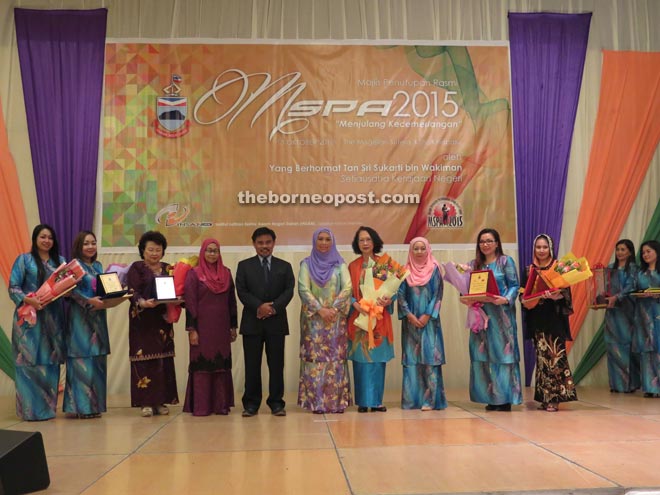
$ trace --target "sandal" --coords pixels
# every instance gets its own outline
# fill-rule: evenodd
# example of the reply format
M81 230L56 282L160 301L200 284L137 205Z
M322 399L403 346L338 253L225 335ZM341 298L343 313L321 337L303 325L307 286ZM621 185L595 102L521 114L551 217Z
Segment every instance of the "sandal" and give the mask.
M549 404L546 408L546 411L549 412L558 412L558 405Z
M432 410L431 406L427 405L425 405L421 407L421 411L430 411Z

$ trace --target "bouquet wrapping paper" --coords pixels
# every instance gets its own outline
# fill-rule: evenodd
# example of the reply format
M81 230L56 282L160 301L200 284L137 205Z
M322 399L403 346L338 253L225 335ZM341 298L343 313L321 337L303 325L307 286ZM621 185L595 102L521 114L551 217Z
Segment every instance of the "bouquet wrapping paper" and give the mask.
M365 270L364 280L360 287L362 298L358 303L366 314L362 313L355 319L355 325L368 333L368 343L369 349L373 349L375 344L373 331L378 320L382 319L383 307L377 304L377 299L383 297L392 297L396 294L401 283L411 274L384 252L376 262L370 259Z
M84 276L84 270L78 261L74 259L68 263L62 263L48 278L37 291L27 294L27 297L37 297L43 306L44 306L64 295L74 288L79 280ZM18 310L18 325L26 324L31 327L36 326L37 316L37 309L27 303L23 303Z

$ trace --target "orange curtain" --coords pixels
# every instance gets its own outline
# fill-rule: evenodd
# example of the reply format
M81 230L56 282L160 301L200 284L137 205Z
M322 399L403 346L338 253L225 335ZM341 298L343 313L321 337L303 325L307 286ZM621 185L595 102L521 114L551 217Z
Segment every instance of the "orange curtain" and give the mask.
M0 273L8 286L11 268L15 258L29 246L29 240L26 216L14 160L9 150L8 140L1 100L0 103L0 207L3 217L0 223Z
M589 162L572 250L577 256L585 256L591 264L598 262L607 263L626 221L660 139L660 53L604 51L599 106L592 143ZM573 337L579 333L587 313L586 284L579 284L572 288L575 311L570 320Z

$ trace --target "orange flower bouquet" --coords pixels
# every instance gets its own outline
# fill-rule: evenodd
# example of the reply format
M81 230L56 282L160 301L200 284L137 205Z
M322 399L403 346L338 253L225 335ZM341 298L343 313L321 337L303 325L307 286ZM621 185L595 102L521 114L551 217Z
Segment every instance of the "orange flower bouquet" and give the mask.
M368 314L360 314L355 321L355 325L368 333L369 349L373 349L375 344L373 331L378 320L382 319L383 307L377 304L377 299L383 297L391 297L396 294L400 285L411 273L385 253L379 257L377 262L370 260L365 271L364 279L360 287L362 298L359 302L361 308Z
M37 297L43 306L44 306L64 295L74 288L79 280L84 276L84 270L77 260L73 260L68 263L62 263L49 277L36 292L27 294L28 297ZM29 304L23 303L18 310L18 325L25 323L31 327L37 324L36 309Z
M565 288L586 280L594 276L590 269L588 261L584 257L578 258L572 253L569 253L564 256L555 262L551 269L539 271L539 274L550 288Z

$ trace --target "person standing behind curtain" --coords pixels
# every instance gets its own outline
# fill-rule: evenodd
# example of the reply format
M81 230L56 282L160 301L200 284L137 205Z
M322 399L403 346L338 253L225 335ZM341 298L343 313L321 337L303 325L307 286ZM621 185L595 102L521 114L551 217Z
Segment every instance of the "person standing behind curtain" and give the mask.
M394 357L392 322L391 324L392 299L388 297L379 298L376 303L386 309L382 314L382 319L378 320L373 331L375 344L375 348L369 349L368 333L355 325L355 321L359 314L366 313L361 307L358 301L362 299L360 285L364 279L364 274L370 260L377 262L383 246L383 241L375 230L369 227L362 226L356 231L352 244L353 252L362 256L352 261L349 265L353 293L352 304L354 311L349 315L348 330L349 342L348 353L349 359L353 361L355 396L355 402L358 406L358 413L367 412L370 406L371 411L385 412L387 408L383 404L386 363Z
M570 287L556 291L545 291L540 299L522 302L526 319L526 338L533 339L536 351L535 400L541 403L539 408L551 412L558 411L559 403L577 400L572 374L568 363L565 342L572 339L569 324L569 317L573 312ZM540 271L553 269L555 259L552 238L546 234L540 234L533 241L533 262L527 270L528 277L533 269Z
M605 322L604 339L607 350L607 360L610 391L628 393L633 392L640 387L640 370L639 353L632 353L632 340L635 324L635 300L629 295L636 290L636 275L639 269L635 262L635 251L634 244L629 239L623 239L616 242L615 255L616 260L608 268L610 284L610 295L607 299L608 304L605 314Z
M66 383L63 402L63 411L81 418L90 418L99 417L106 409L107 373L107 356L110 352L110 347L105 307L104 303L96 294L97 275L103 273L103 267L97 259L97 239L91 231L82 231L75 238L72 249L72 257L78 259L85 273L72 293L67 330L65 338L67 351L66 370Z
M166 306L155 301L155 276L167 275L169 265L161 261L167 247L167 239L159 231L148 231L141 236L138 246L140 256L143 261L134 262L129 269L127 275L127 286L134 291L129 310L129 354L131 365L131 407L141 407L142 417L150 417L154 414L166 415L170 412L165 404L179 404L174 363L175 350L174 345L174 332L172 324L166 321Z
M284 393L284 356L285 336L289 334L289 329L286 308L292 298L295 285L295 279L291 265L287 262L272 255L276 239L276 232L266 227L260 227L253 232L252 237L253 245L257 254L253 257L239 262L236 277L236 287L238 296L243 304L240 332L242 336L245 365L245 390L242 398L243 408L242 417L252 417L258 413L262 398L261 365L264 346L266 354L269 372L269 393L267 404L274 416L286 416Z
M515 264L512 258L503 254L499 233L493 229L487 228L480 231L477 237L476 256L469 264L470 270L492 270L500 293L492 303L484 303L482 308L488 317L487 328L476 333L470 331L469 344L471 366L470 371L470 398L472 402L486 403L486 411L511 411L511 404L520 404L522 399L516 319L514 306L520 285ZM471 305L469 301L461 299L462 304Z
M298 280L298 291L301 301L300 327L301 331L300 356L301 361L298 400L300 406L315 413L341 413L352 404L347 359L347 316L350 309L352 286L347 266L337 250L334 236L328 228L320 228L313 233L311 254L301 262Z
M198 266L188 272L185 282L184 298L186 307L186 328L190 345L189 372L183 411L190 412L195 416L206 416L212 413L226 415L234 404L234 391L232 377L232 366L231 343L237 339L237 307L234 283L229 269L224 266L220 250L220 243L215 239L205 239L200 249Z
M660 293L647 294L637 299L635 333L633 337L633 352L639 352L641 364L641 387L646 398L660 397ZM660 250L660 241L650 240L643 243L640 249L641 253L640 271L637 276L637 290L642 291L651 288L660 289L660 272L658 268L658 254Z
M32 233L32 244L30 252L18 256L13 265L9 283L9 296L17 307L14 313L12 329L12 347L16 368L16 414L25 421L39 421L56 417L57 398L60 373L60 366L65 360L63 303L60 298L44 306L38 297L28 295L37 291L47 279L65 260L59 253L58 241L54 229L44 223L35 227ZM18 307L25 303L36 309L37 318L35 326L30 326L27 322L19 323Z
M400 285L397 298L398 304L398 315L402 322L402 357L403 373L402 396L402 409L420 409L424 411L435 409L445 409L447 405L442 374L442 366L445 362L444 342L440 318L440 310L443 294L443 280L438 262L433 255L428 240L422 237L416 237L410 242L408 260L405 268L411 272L405 281Z

